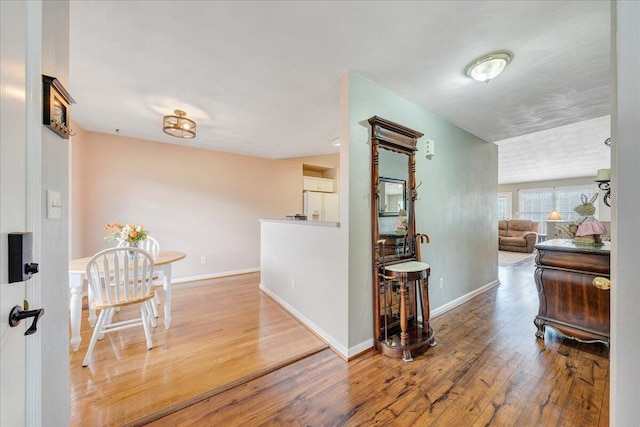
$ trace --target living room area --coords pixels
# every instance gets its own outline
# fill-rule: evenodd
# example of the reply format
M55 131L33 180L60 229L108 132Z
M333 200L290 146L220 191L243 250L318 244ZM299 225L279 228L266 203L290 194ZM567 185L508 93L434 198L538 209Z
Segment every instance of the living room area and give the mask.
M567 226L580 220L580 206L593 205L593 219L604 225L606 232L602 234L602 240L610 241L611 225L611 211L610 200L607 194L608 180L605 187L598 181L603 173L609 175L611 168L611 158L610 115L497 142L499 148L498 208L499 212L499 249L501 258L518 257L512 253L533 254L535 244L556 238L570 238ZM519 155L526 150L527 156Z

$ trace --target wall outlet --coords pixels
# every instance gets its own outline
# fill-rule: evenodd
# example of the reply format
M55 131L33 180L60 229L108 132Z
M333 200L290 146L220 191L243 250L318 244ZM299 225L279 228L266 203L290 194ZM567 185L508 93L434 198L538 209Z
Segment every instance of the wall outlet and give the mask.
M441 289L442 288L444 287L444 280L441 276L439 284Z
M295 281L292 277L291 282L291 284L290 285L292 290L296 289L295 288Z
M206 264L207 260L206 261L206 257L202 256L204 257L201 257L201 262L202 264Z

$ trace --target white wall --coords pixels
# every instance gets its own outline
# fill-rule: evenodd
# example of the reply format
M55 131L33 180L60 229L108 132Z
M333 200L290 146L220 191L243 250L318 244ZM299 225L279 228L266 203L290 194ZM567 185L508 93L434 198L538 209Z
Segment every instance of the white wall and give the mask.
M612 217L613 231L612 246L611 345L610 426L636 426L640 417L640 406L637 399L640 388L640 371L638 367L637 350L640 346L640 312L638 308L640 300L640 287L637 282L640 275L640 230L638 226L638 213L640 209L640 148L639 138L640 132L640 86L638 82L640 69L640 2L632 1L613 1L612 26L612 42L613 98L612 131Z
M42 371L42 420L45 425L67 425L69 418L69 349L68 308L69 301L68 280L68 243L70 202L68 174L69 168L69 142L47 128L42 128L42 174L41 181L43 216L41 228L42 236L41 258L47 261L40 264L42 300L47 302L45 314L41 322L42 359L44 364ZM43 0L42 22L43 26L42 55L42 73L57 78L68 91L74 94L69 79L69 1L52 2ZM62 199L62 219L46 219L46 189L60 191ZM49 369L54 365L57 369Z
M201 278L258 268L260 264L260 218L284 218L288 215L302 212L302 164L307 164L335 168L339 166L339 155L335 154L276 160L253 157L86 131L80 131L73 139L72 167L73 181L74 199L72 233L73 238L72 253L77 257L89 256L114 244L104 240L106 223L121 222L143 224L160 243L161 248L184 251L188 257L174 264L173 279ZM206 264L201 263L202 256L206 258Z
M423 260L431 265L432 282L429 293L432 311L471 292L497 280L497 146L481 139L355 73L351 72L341 78L341 85L349 88L348 117L349 217L349 347L357 347L370 340L373 334L372 295L372 263L370 204L370 127L366 119L376 115L424 133L425 137L419 140L416 169L416 180L423 183L418 190L420 199L416 203L416 229L430 235L432 243L423 247ZM436 154L430 161L424 157L424 141L427 137L436 141ZM444 278L444 289L432 285Z
M347 267L346 240L344 231L334 226L310 225L306 222L294 221L284 223L263 220L261 224L261 288L292 312L346 358L350 356L348 346Z
M340 227L326 227L301 223L282 223L267 221L261 221L261 245L260 250L261 264L261 288L284 306L331 345L338 352L344 357L348 358L372 346L372 338L359 347L350 346L349 333L352 318L348 305L350 288L349 275L349 226L350 214L348 209L350 194L348 152L348 106L349 100L348 81L343 77L340 82L340 135L341 143L339 160L340 204ZM367 318L363 316L355 316L357 321L371 324L372 317Z
M69 214L69 221L70 225L69 232L70 245L69 250L69 255L71 259L81 258L85 256L84 239L85 228L84 221L84 203L83 199L85 183L85 174L84 170L85 162L82 161L85 155L83 142L86 138L82 129L72 120L71 125L77 135L69 138L69 161L70 165L69 178L70 183L69 190L69 201L70 205Z

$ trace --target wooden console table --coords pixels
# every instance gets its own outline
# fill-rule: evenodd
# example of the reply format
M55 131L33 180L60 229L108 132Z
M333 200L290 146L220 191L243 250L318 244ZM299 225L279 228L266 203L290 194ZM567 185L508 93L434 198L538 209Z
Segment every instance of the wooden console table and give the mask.
M601 342L608 345L610 337L610 291L596 288L593 284L593 279L597 277L610 278L610 243L606 242L601 247L576 245L571 239L553 239L535 245L537 250L535 278L539 299L539 310L534 322L537 327L536 337L543 340L546 325L567 337L582 342Z
M386 301L389 290L388 282L399 282L399 307L398 320L394 326L394 319L385 319L384 325L386 338L377 342L376 346L382 353L392 357L400 357L407 362L413 360L411 355L419 355L435 344L434 332L429 323L430 315L428 292L428 279L430 272L429 264L416 261L409 261L385 266L381 273L384 280L383 284L385 297L381 300ZM418 319L418 300L420 300L420 310L421 320ZM384 317L389 316L385 311Z

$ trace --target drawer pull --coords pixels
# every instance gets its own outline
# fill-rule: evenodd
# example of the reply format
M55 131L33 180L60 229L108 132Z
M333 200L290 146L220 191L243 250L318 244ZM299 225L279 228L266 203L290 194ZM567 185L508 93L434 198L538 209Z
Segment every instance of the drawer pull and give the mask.
M609 279L602 277L597 277L593 279L592 284L597 288L603 290L609 290L611 287L611 282Z

